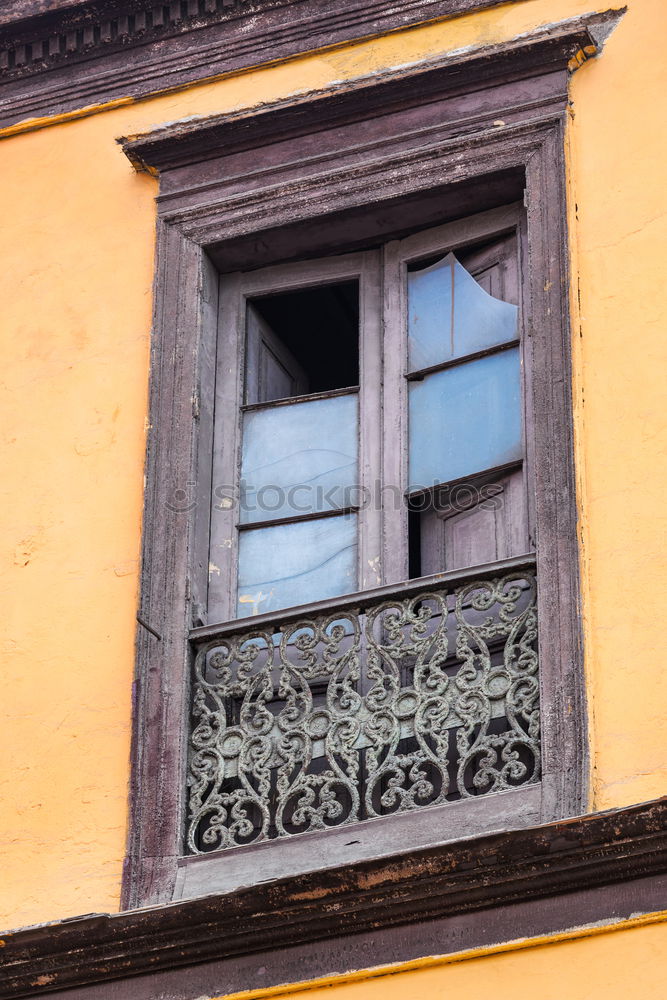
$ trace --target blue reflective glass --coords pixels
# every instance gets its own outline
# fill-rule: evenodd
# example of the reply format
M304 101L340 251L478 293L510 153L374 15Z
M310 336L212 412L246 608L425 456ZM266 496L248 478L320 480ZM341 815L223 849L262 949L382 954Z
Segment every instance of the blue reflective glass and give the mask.
M238 617L245 617L312 602L352 592L357 589L357 515L355 513L247 530L240 532L238 580Z
M439 262L422 270L408 273L408 307L409 371L416 371L504 343L517 338L518 318L518 307L490 296L450 253Z
M409 383L409 477L411 490L448 482L522 459L521 383L519 349L515 347L492 355L427 375L422 380Z
M243 416L242 447L242 487L240 521L246 523L292 517L350 506L357 502L358 408L357 394L350 394L247 411Z

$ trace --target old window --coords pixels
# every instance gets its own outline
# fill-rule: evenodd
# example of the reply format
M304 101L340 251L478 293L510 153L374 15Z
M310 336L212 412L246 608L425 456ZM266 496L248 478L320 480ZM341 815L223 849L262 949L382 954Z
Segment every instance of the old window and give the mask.
M153 629L140 631L132 827L125 905L190 896L496 830L581 812L586 802L586 745L578 614L578 577L571 416L563 141L569 60L596 45L588 25L571 24L482 53L243 113L174 126L124 144L134 162L160 171L152 416L147 479L141 619Z
M518 245L516 233L490 238L482 247L464 248L435 261L418 261L408 265L407 298L408 320L408 383L411 576L479 565L530 551L532 547L528 515L527 433L531 416L525 406L525 364L520 335ZM423 241L425 252L433 237L426 233L412 242L415 252Z
M223 275L219 285L218 358L210 530L209 637L221 623L225 635L197 646L190 753L188 850L195 855L251 846L446 804L535 785L540 779L539 700L534 564L529 523L530 440L520 302L521 205L511 205L356 253ZM341 605L340 597L360 591L364 594ZM275 872L284 864L274 853Z

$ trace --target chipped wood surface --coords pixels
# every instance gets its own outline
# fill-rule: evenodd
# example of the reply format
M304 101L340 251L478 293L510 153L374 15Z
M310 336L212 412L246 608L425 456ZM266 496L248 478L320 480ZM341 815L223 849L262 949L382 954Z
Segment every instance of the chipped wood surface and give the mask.
M112 915L96 914L19 931L3 936L0 998L42 995L57 990L57 995L85 998L182 998L307 979L319 975L456 950L524 935L530 936L602 920L623 920L635 912L655 912L667 904L664 875L667 871L667 798L636 806L507 833L496 834L271 882L232 893Z

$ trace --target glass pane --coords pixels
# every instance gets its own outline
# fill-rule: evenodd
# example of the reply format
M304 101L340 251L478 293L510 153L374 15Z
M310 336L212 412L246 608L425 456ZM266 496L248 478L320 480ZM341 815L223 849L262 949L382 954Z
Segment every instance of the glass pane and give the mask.
M516 338L518 325L518 307L490 296L450 253L439 262L422 270L408 273L408 305L409 371L416 371L501 344Z
M522 456L520 366L519 348L514 348L425 376L423 380L409 383L409 467L410 489L427 488L519 460Z
M238 583L238 617L244 617L312 602L352 592L357 589L357 514L350 514L246 530L240 533Z
M241 523L251 523L331 510L351 505L356 499L358 439L358 401L356 393L245 412L243 417Z

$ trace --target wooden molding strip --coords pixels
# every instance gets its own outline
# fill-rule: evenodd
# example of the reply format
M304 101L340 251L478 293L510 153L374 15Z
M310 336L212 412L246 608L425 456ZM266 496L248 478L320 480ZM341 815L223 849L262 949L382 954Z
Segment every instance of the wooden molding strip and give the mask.
M57 4L46 9L42 0L18 0L11 15L0 20L0 128L25 118L56 114L125 97L137 98L182 87L190 83L360 39L519 0L371 0L295 0L173 0L159 4L152 0L100 0Z
M401 598L425 591L431 587L458 586L492 575L500 576L506 573L535 568L535 553L528 553L522 556L516 556L485 565L450 571L379 587L288 609L284 612L273 612L252 616L252 629L269 628L278 634L284 625L298 621L303 618L323 614L344 613L348 610L355 610L359 607L367 608L400 594ZM213 623L192 629L188 638L198 643L246 632L249 628L248 618L217 624Z
M436 968L440 966L496 955L577 940L667 922L667 910L637 915L624 920L613 920L577 928L476 947L441 955L433 955L407 961L372 966L367 969L326 976L313 980L303 981L252 990L245 990L210 1000L267 1000L271 997L282 997L318 988L344 985L397 974Z
M234 957L256 955L259 964L263 953L327 939L324 962L332 939L400 925L420 925L435 918L489 911L597 888L617 886L617 917L623 916L621 903L632 880L646 881L667 872L667 797L647 803L511 832L505 832L263 884L231 893L110 915L96 914L13 932L3 937L0 999L30 996ZM659 909L655 898L642 889L648 912ZM512 919L506 921L507 940L517 936ZM296 980L304 978L297 964L292 971ZM254 984L246 961L247 987ZM557 911L562 922L565 905L559 902ZM331 946L331 963L335 963L335 948Z

